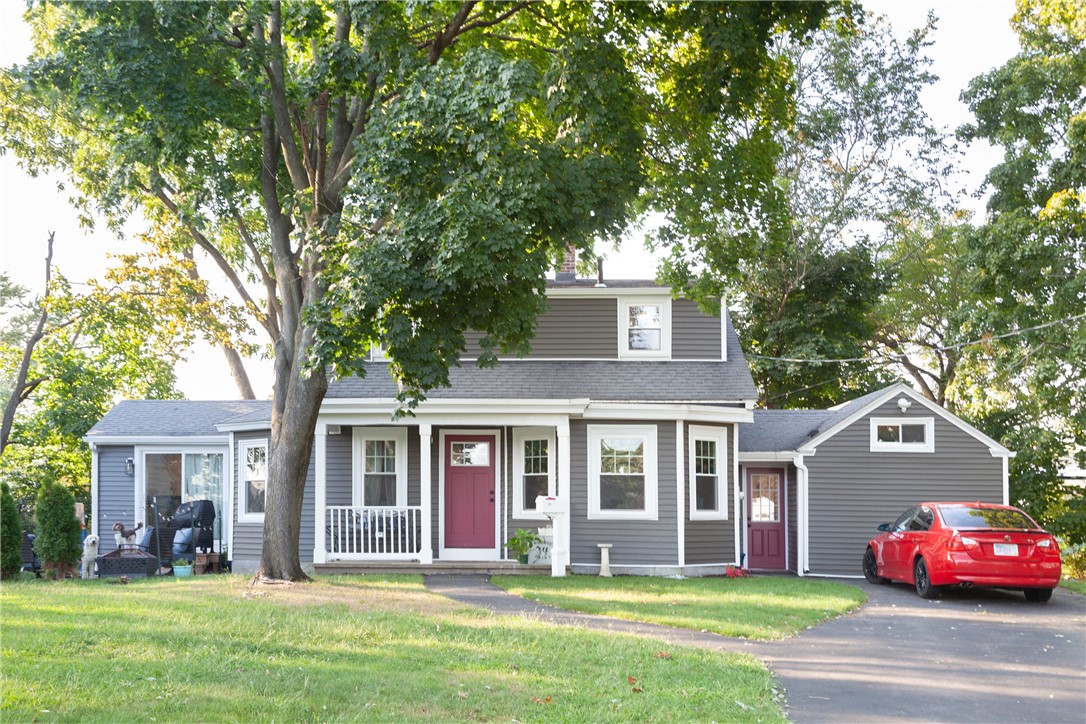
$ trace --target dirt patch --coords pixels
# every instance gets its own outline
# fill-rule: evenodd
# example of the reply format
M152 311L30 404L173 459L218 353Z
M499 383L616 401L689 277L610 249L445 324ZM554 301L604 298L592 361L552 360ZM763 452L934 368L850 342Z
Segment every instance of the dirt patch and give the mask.
M318 581L307 583L286 584L282 583L269 584L257 582L247 588L242 595L246 599L268 599L284 605L301 607L334 604L342 604L357 612L401 612L424 614L449 613L463 608L463 605L441 596L429 592L420 586L409 586L392 583L385 585L378 582L368 582L364 585L332 585Z

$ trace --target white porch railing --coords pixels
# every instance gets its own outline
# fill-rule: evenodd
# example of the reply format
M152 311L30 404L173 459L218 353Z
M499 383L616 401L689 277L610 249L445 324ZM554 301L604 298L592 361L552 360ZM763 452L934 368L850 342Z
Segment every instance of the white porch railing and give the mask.
M422 548L422 508L418 506L394 507L326 506L325 523L325 548L328 560L379 560L383 559L406 560L418 558Z

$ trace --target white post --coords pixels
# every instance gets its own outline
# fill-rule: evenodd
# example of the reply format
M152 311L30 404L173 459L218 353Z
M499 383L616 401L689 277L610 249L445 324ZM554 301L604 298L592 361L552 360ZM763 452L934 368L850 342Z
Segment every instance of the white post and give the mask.
M314 514L315 519L313 560L315 564L321 564L327 561L325 525L326 511L327 423L319 422L316 427L314 443L315 469Z
M570 563L570 550L571 546L570 533L571 465L570 427L568 417L557 426L558 461L557 496L564 504L562 514L554 518L554 546L552 550L552 577L565 577L567 567Z
M420 564L429 565L433 563L432 526L432 476L431 471L432 457L431 453L432 441L432 426L428 424L420 424L419 428L420 448L420 499L422 520L421 525L421 533L422 537L420 555Z
M598 548L600 549L600 565L599 576L604 577L613 577L609 566L609 551L613 544L598 544Z

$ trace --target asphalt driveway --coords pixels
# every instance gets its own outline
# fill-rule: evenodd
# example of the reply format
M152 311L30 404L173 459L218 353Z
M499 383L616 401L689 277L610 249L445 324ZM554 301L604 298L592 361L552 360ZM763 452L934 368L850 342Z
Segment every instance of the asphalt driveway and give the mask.
M501 613L526 615L559 623L655 637L672 643L752 654L767 663L786 689L788 717L797 722L1025 722L1086 723L1086 597L1059 590L1048 604L1027 604L1020 593L997 591L950 591L937 601L920 600L910 587L897 584L881 586L848 580L868 592L870 599L858 612L820 625L790 640L775 642L751 642L709 634L564 611L509 595L480 576L427 576L427 587L456 599Z

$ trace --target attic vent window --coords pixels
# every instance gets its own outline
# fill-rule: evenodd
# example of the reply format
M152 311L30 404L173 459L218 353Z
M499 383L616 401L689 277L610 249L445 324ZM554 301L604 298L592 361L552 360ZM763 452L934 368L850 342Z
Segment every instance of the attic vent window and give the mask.
M934 418L871 418L871 452L934 452Z

